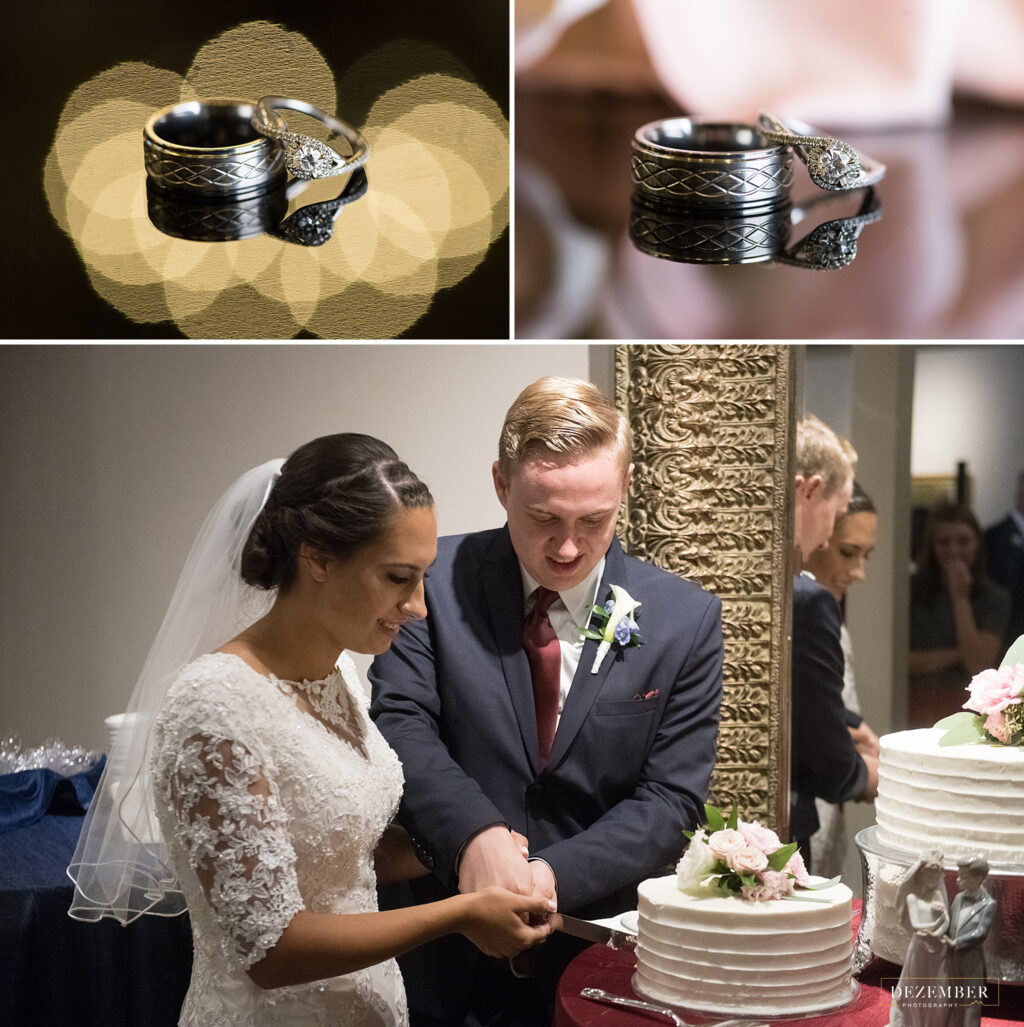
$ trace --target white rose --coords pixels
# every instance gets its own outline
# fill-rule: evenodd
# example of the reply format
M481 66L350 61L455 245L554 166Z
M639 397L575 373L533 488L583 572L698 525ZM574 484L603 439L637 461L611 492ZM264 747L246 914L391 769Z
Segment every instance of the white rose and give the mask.
M690 892L700 891L702 883L713 870L717 859L705 842L706 832L701 828L694 835L688 847L677 865L677 886L681 891Z

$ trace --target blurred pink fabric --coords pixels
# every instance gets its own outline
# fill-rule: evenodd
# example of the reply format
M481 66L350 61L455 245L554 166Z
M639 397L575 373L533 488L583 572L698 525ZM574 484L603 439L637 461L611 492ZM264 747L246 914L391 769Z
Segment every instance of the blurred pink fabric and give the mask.
M872 126L940 123L948 115L954 90L1009 104L1024 104L1024 0L691 0L632 0L636 20L654 70L665 89L685 111L750 121L761 107L825 126ZM559 0L546 11L555 31L538 47L535 20L528 53L516 58L520 70L554 50L567 24L566 0ZM528 40L517 24L517 47Z

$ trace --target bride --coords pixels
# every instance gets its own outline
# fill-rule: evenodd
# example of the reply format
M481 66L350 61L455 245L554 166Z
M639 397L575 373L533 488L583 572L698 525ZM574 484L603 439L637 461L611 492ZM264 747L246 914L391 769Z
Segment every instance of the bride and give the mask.
M129 705L130 736L115 744L69 871L77 886L71 916L88 920L111 915L125 924L141 914L190 915L194 946L193 974L179 1020L181 1025L406 1024L404 989L394 956L444 934L461 932L490 956L510 956L546 938L546 900L493 888L415 907L377 912L376 883L426 874L401 828L389 826L402 794L402 766L368 718L366 694L347 650L375 655L386 650L404 622L425 616L423 581L436 552L436 525L430 492L388 446L366 435L339 434L313 440L283 462L273 461L245 474L220 500L200 533Z

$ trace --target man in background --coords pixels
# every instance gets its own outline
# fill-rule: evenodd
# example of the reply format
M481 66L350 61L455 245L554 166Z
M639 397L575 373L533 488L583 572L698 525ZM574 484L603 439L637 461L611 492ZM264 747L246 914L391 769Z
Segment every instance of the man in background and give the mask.
M852 494L856 453L851 445L810 413L797 424L794 521L796 574L793 587L792 668L791 805L790 837L798 843L809 869L813 866L809 840L820 825L814 798L834 803L873 798L877 789L877 758L859 755L849 731L847 712L843 703L844 659L841 644L841 611L834 597L803 568L812 553L827 546L837 515L845 511Z
M1002 520L991 526L984 532L983 539L988 575L1011 594L1011 611L1004 638L1003 652L1024 633L1024 469L1018 475L1014 508Z

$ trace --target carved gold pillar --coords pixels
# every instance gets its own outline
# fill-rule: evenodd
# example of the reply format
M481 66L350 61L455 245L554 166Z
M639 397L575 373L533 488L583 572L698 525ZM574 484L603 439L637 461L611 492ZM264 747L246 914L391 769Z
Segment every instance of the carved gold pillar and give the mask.
M792 497L791 453L794 400L792 350L780 345L638 345L616 346L616 403L629 419L634 434L636 470L619 529L629 552L704 586L722 599L725 643L724 696L711 801L727 809L735 798L744 819L759 819L785 832L789 824L789 650L791 605Z

